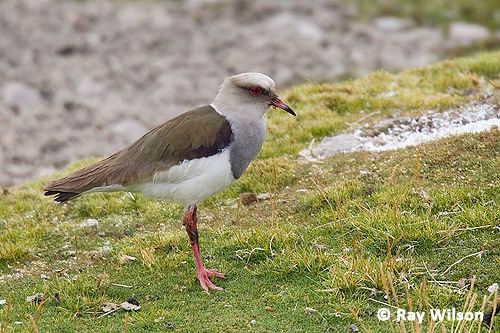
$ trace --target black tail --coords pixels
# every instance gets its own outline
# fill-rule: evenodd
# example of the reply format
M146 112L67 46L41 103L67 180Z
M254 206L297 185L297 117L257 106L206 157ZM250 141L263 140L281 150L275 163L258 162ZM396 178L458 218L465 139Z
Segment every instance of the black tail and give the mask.
M45 196L48 196L55 195L54 200L58 202L65 202L75 198L81 194L79 193L69 192L55 191L51 191L49 190L45 192Z

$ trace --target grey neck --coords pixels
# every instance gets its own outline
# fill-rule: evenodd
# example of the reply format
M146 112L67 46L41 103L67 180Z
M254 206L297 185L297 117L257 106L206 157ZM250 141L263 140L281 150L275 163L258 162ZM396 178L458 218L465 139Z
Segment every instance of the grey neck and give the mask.
M230 159L233 176L236 179L240 178L243 173L246 169L251 161L256 157L261 148L264 141L266 128L263 114L266 112L259 113L254 110L249 110L246 108L241 107L236 110L218 106L214 103L210 105L219 113L228 119L234 138L229 147L230 151Z

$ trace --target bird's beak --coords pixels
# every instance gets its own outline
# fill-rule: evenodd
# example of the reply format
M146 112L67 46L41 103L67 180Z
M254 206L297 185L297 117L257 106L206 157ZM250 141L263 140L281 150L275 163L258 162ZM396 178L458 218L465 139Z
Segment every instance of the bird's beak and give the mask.
M289 113L294 116L296 116L295 112L293 111L291 107L290 107L282 101L276 96L274 97L273 97L269 103L271 105L281 109Z

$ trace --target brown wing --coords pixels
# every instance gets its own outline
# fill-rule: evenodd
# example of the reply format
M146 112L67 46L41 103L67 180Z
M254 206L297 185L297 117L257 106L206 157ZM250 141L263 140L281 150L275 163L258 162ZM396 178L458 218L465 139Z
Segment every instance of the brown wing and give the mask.
M56 195L55 200L59 202L66 201L78 196L82 193L97 187L113 185L128 185L151 179L156 172L167 169L183 161L210 156L216 154L229 145L232 140L232 134L231 127L227 119L218 113L210 106L204 106L182 114L153 129L128 147L103 160L79 170L63 178L51 182L45 186L45 195Z

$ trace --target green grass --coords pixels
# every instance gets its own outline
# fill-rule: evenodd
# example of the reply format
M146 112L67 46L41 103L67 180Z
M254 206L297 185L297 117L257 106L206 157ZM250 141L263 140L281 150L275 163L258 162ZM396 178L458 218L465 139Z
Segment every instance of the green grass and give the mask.
M41 189L45 180L6 190L0 195L0 299L6 299L8 304L0 305L0 332L169 332L348 332L350 324L356 324L362 331L389 332L390 325L375 318L381 302L407 304L409 299L416 308L426 310L432 307L462 307L468 287L460 288L459 284L476 276L477 310L491 283L500 282L500 132L496 130L480 134L459 136L412 148L382 153L359 153L337 155L321 164L305 164L296 160L296 153L314 139L350 128L349 123L374 120L400 114L416 114L429 109L443 110L479 99L486 90L498 94L493 87L498 82L500 70L500 51L445 62L396 74L377 72L361 79L333 84L310 84L294 87L283 94L300 116L295 119L275 110L269 113L269 136L260 157L237 183L200 206L201 252L206 265L222 270L228 278L215 282L226 290L208 295L202 292L197 283L187 237L180 226L182 207L123 194L95 194L82 197L67 205L57 205L42 195ZM121 303L133 294L140 303L141 311L127 314L121 311L102 317L101 306L107 302ZM239 192L270 192L272 199L249 206L233 207ZM27 304L25 297L42 291L48 299L39 306ZM97 229L82 229L78 225L87 218L99 219ZM124 254L137 257L136 261L123 264L119 259ZM382 97L387 90L396 92L393 98ZM305 307L315 308L318 312L306 314ZM83 161L69 168L74 169L90 162ZM59 303L52 298L55 292L59 294ZM101 251L104 245L112 247L109 251ZM451 332L451 323L446 323L446 330ZM51 279L40 279L44 273Z
M467 0L437 0L431 1L391 0L356 0L355 2L361 14L366 17L385 16L398 16L410 18L418 24L441 26L457 21L467 21L485 25L493 29L498 29L500 26L500 9L496 0L469 1Z

